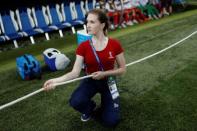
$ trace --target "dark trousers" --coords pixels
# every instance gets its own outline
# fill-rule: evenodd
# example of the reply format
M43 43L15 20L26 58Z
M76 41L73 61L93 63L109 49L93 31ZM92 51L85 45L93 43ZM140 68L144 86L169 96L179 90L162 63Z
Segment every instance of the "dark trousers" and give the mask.
M101 119L102 123L108 126L114 126L118 123L120 119L119 108L119 98L117 98L114 100L113 100L107 84L107 80L94 80L90 78L84 80L82 80L79 86L73 93L69 101L71 106L76 110L83 114L91 114L93 111L95 107L95 103L92 99L93 95L94 97L96 93L100 93L101 95Z

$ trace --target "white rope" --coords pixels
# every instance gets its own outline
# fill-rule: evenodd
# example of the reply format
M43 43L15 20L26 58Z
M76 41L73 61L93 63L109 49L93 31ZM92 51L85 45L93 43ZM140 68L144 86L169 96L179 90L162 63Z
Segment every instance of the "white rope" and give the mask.
M163 52L173 47L186 40L197 33L197 31L194 32L181 40L161 50L155 53L148 56L135 61L130 63L126 64L126 66L130 66L143 61L150 58ZM45 89L43 88L42 88L38 90L22 97L15 100L4 105L0 106L0 110L4 109L5 108L15 104L25 99L41 92ZM66 84L74 82L80 80L92 77L92 75L90 75L81 77L75 79L60 83L55 84L55 86L63 85Z
M1 110L5 108L15 104L23 100L36 94L39 93L45 89L43 88L40 89L27 95L17 99L13 101L1 106L0 109Z
M0 110L4 109L5 108L15 104L25 99L27 99L27 98L39 93L45 90L43 89L45 88L40 88L40 89L33 92L29 94L15 100L4 105L0 106ZM72 82L84 79L92 77L92 75L90 75L81 77L75 79L60 83L54 85L57 86L65 84L72 83Z
M163 49L155 53L140 59L130 63L125 66L131 66L132 65L140 62L150 58L156 55L160 54L165 51L173 47L182 42L186 40L197 33L197 31L194 32L181 40Z

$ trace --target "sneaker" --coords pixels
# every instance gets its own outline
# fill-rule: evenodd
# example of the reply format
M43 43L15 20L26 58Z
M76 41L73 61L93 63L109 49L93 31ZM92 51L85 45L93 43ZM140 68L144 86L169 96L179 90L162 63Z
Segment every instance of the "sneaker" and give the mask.
M110 29L113 30L115 29L114 25L112 24L111 23Z
M150 15L147 17L151 20L153 20L153 17Z
M90 120L91 116L92 116L92 112L94 112L94 111L96 108L96 103L94 102L93 104L92 111L91 113L86 114L82 114L81 117L81 121L85 122L89 120Z
M159 18L163 18L161 17L163 16L161 12L159 15Z
M126 25L123 23L120 25L124 28L126 28Z
M91 116L90 114L82 114L81 117L81 121L85 122L89 120L90 120Z
M160 19L155 15L153 15L153 18L157 20Z
M126 23L128 26L132 26L133 25L132 21L130 21Z
M133 22L133 23L138 24L139 22L138 21L134 19Z
M117 27L118 28L119 25L118 24L114 26L116 30Z
M165 15L169 15L169 12L165 11L162 13Z

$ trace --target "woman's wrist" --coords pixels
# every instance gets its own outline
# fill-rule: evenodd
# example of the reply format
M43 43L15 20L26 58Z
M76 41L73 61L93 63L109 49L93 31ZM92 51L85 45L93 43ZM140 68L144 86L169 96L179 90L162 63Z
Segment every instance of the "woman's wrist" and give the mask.
M59 78L55 78L51 80L53 81L54 85L55 83L59 83L59 81L60 83Z
M107 71L103 71L103 76L105 77L109 76L109 72Z

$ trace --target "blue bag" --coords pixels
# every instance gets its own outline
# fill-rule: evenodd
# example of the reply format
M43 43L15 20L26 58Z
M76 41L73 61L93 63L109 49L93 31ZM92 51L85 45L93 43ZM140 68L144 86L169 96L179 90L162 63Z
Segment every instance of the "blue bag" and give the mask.
M16 59L17 70L19 74L23 80L30 80L34 78L39 78L40 80L41 76L41 69L40 64L38 60L36 60L36 58L29 54L25 54L25 55L18 57Z
M90 40L92 37L92 35L86 34L88 33L84 30L80 30L78 31L77 32L77 41L78 45L85 41Z

